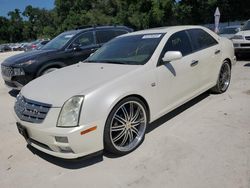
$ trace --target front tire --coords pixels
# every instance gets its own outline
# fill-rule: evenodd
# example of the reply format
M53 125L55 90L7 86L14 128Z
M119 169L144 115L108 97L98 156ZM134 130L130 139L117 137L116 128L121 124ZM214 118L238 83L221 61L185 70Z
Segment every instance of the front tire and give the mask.
M143 142L145 135L146 127L148 123L148 113L145 104L139 99L135 97L128 97L119 102L112 110L108 117L105 125L104 134L104 146L105 150L114 154L119 155L124 155L129 153L135 149Z
M215 86L210 90L213 92L219 94L224 93L228 88L230 84L231 76L231 69L230 65L228 61L225 61L222 65L220 71L216 86Z

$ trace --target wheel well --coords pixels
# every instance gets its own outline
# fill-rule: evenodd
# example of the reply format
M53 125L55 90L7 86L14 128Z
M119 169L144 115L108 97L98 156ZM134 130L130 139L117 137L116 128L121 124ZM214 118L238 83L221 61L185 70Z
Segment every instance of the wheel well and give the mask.
M52 65L41 67L37 74L37 78L38 76L42 76L41 75L46 69L53 68L60 68L65 67L61 64L52 64Z
M225 62L226 60L229 64L230 66L230 70L232 67L231 60L228 58L227 57L224 61Z
M117 103L121 102L120 101L125 99L129 97L135 97L139 99L143 102L146 107L147 112L148 114L148 118L149 118L148 122L150 122L150 109L148 104L146 100L144 100L146 99L141 96L136 94L132 94L134 95L129 95L123 98L118 102Z

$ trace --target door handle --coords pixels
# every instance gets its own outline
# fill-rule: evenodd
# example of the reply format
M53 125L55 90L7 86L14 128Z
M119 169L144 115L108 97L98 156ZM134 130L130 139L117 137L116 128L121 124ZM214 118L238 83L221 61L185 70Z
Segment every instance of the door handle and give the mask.
M220 53L222 51L218 50L215 50L214 54L216 55Z
M199 62L198 60L193 60L191 64L189 65L192 67L196 66Z

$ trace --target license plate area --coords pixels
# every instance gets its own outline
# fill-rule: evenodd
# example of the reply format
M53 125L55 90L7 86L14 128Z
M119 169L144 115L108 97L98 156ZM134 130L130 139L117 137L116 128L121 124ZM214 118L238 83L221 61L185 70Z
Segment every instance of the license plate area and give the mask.
M19 123L16 123L18 131L25 139L26 140L30 139L29 138L29 136L26 128Z

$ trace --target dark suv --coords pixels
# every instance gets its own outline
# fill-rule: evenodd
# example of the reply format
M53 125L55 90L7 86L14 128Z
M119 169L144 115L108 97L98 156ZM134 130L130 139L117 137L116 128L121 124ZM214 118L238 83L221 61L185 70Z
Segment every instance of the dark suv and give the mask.
M1 64L2 76L6 85L10 87L15 89L19 89L30 81L42 75L50 72L56 69L64 67L85 60L89 55L95 51L105 43L110 40L120 35L133 31L132 29L124 26L101 26L97 27L93 27L82 29L75 30L64 32L59 35L49 42L43 47L39 50L28 52L22 53L8 58Z

